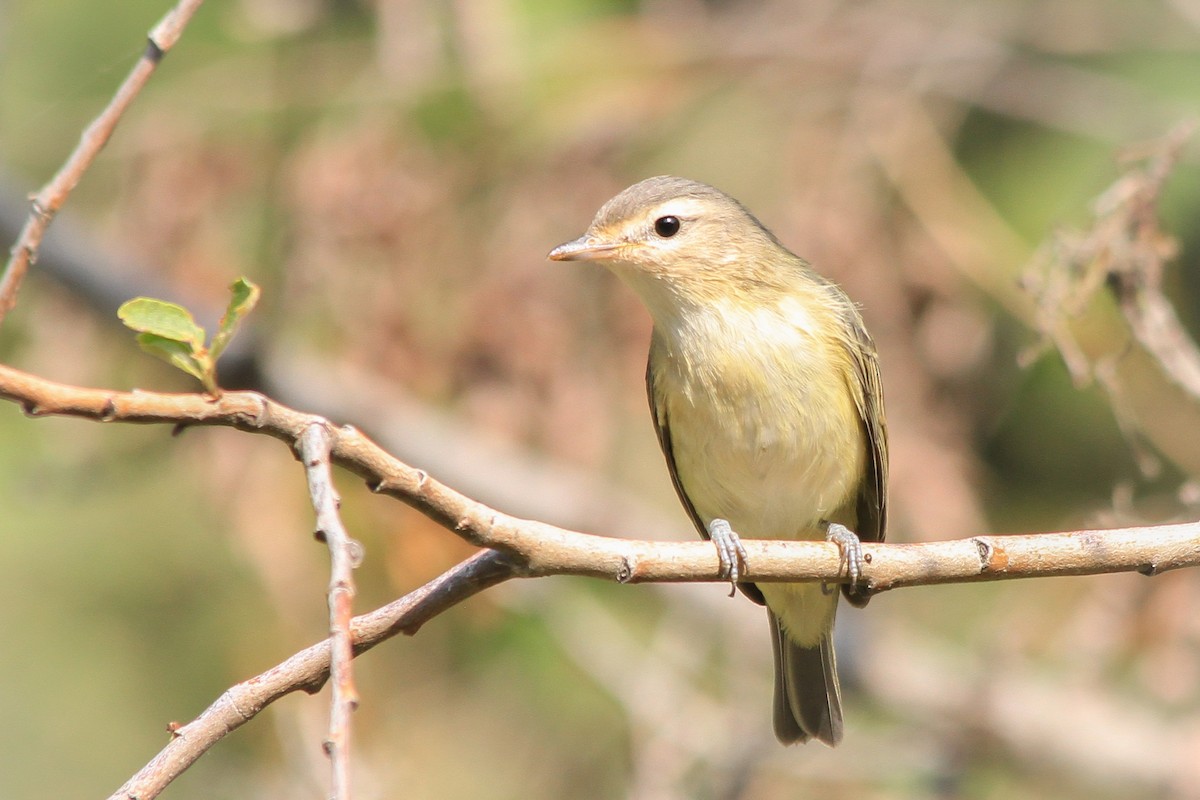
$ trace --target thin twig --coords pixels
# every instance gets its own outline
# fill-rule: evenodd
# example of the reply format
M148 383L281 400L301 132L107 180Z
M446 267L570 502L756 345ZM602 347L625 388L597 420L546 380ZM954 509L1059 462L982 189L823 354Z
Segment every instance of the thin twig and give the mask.
M330 675L331 640L325 640L297 653L274 667L227 690L193 721L172 730L172 738L160 752L111 796L108 800L151 800L222 738L254 717L271 703L288 694L300 690L310 693L318 692ZM352 620L353 654L359 655L399 633L414 634L423 623L462 601L516 575L514 565L508 557L495 551L482 551L467 559L426 585L387 605Z
M340 499L333 484L330 456L333 439L328 424L324 420L307 425L297 448L304 466L313 506L316 513L316 535L328 545L331 561L329 597L332 693L329 732L325 747L331 763L331 796L337 800L347 800L351 797L350 770L351 717L360 700L353 678L351 620L355 588L352 571L361 563L362 551L361 544L350 538L340 518Z
M0 323L15 305L20 286L29 268L36 262L37 252L48 226L111 136L118 122L148 81L165 54L176 44L189 21L203 0L181 0L148 34L148 43L145 51L105 108L82 134L80 142L57 173L32 199L32 210L10 254L10 258L0 279Z
M626 583L721 581L720 566L709 542L634 541L582 533L507 515L467 497L388 454L355 429L347 426L335 429L331 459L366 480L371 490L401 499L472 544L509 553L519 561L522 576L583 575ZM870 584L876 592L904 586L1048 576L1137 571L1148 574L1200 564L1200 522L1099 531L1080 531L1014 536L978 536L965 539L909 544L864 544ZM80 388L50 381L0 365L0 396L19 402L30 416L59 415L113 422L227 426L296 443L309 426L323 421L250 392L228 392L216 400L197 394L168 394ZM744 580L757 582L802 581L838 582L845 580L838 546L824 542L745 541L750 561Z

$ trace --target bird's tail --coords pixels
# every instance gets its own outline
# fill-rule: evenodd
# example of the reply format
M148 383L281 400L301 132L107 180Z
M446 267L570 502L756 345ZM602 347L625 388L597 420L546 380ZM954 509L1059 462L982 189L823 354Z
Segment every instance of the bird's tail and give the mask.
M804 742L814 737L832 747L842 740L843 728L839 686L831 630L826 632L815 647L803 647L794 643L782 629L775 613L769 613L775 662L774 728L777 738L784 744Z

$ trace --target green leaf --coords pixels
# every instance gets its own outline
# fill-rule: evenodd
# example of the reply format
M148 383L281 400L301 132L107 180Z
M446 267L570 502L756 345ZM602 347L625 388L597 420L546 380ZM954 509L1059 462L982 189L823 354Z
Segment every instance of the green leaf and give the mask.
M212 380L210 364L205 364L203 360L197 356L189 344L173 338L164 337L154 333L142 332L135 339L144 351L169 363L179 369L197 378L208 387Z
M220 321L218 331L214 336L210 348L211 359L215 362L231 341L240 323L253 309L258 301L261 291L258 286L242 276L230 286L231 298L225 313Z
M170 340L185 346L190 354L201 354L204 349L205 332L195 321L190 312L185 308L176 304L152 298L138 297L123 304L118 310L118 315L127 327L139 332L152 335L158 339Z

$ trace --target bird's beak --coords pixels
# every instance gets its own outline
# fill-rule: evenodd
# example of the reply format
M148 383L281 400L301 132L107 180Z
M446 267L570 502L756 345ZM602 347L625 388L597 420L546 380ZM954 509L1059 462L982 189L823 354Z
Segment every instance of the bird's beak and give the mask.
M604 241L586 234L577 239L557 246L548 255L549 260L562 261L585 261L594 260L599 261L610 260L616 252L624 247L623 243Z

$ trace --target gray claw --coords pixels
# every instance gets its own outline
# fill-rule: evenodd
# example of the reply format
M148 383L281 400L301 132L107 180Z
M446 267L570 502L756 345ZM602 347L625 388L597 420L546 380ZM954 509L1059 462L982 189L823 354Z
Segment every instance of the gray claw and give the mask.
M747 560L747 554L738 536L726 520L718 518L712 520L707 527L709 536L715 547L720 565L720 575L730 581L731 587L731 597L734 592L740 576L740 565L744 565Z
M853 589L857 587L862 579L864 559L861 542L857 535L842 524L832 522L827 524L826 540L835 543L841 552L842 558L845 563L849 587Z

